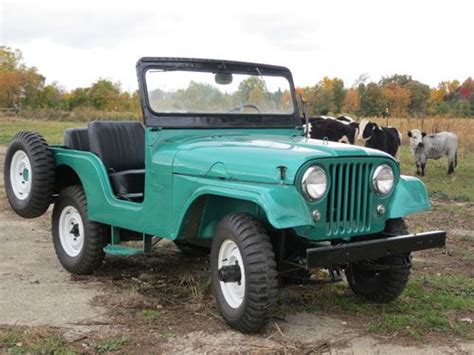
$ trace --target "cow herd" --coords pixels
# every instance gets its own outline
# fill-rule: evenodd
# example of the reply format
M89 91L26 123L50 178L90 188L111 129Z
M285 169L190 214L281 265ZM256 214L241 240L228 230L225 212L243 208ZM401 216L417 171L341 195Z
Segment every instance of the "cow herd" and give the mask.
M402 140L401 132L396 127L382 127L377 124L366 119L356 122L351 118L347 116L332 117L330 116L318 116L316 117L310 117L307 124L303 124L305 136L309 138L325 140L349 144L355 144L357 140L365 142L365 147L381 150L397 158ZM407 132L410 142L410 147L417 166L416 174L424 177L427 159L438 159L446 156L448 160L448 174L452 174L457 164L458 139L455 133L445 131L428 135L418 129L414 129Z

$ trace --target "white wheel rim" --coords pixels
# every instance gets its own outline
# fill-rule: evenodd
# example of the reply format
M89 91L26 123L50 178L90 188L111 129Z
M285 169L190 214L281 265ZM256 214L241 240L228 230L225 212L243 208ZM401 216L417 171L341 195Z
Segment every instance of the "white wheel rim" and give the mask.
M84 243L84 228L82 219L79 212L75 207L71 206L66 206L62 211L60 215L59 222L59 235L61 244L63 249L68 256L73 257L79 255L82 250Z
M17 198L20 200L24 200L28 197L31 190L31 182L33 177L31 167L30 161L26 153L22 150L18 150L13 155L10 167L10 180L12 189L15 196Z
M220 286L223 296L230 307L237 308L241 305L244 299L245 291L245 270L241 254L237 245L232 240L226 240L220 245L218 260L218 269L224 266L229 266L237 264L239 265L241 272L241 282L224 282L220 281Z

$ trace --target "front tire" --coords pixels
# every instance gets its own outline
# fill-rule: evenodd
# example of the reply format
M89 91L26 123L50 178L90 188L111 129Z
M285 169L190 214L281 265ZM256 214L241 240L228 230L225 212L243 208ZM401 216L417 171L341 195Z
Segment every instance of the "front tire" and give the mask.
M262 225L252 216L242 213L228 215L221 220L217 227L211 250L211 275L214 294L219 308L225 320L234 328L243 332L255 332L261 329L269 320L276 306L277 296L277 275L275 258L270 239Z
M91 274L101 265L105 256L103 248L107 243L108 237L108 230L107 226L100 223L89 221L87 217L87 203L85 194L81 186L71 186L62 190L54 206L52 217L52 230L54 247L58 258L63 267L68 271L74 274L82 275Z
M402 293L405 288L409 278L411 265L410 254L401 254L399 255L393 255L374 260L351 263L345 271L347 280L352 291L361 298L367 301L378 303L388 303L394 301ZM401 218L387 221L385 232L395 235L404 235L409 234L405 222Z

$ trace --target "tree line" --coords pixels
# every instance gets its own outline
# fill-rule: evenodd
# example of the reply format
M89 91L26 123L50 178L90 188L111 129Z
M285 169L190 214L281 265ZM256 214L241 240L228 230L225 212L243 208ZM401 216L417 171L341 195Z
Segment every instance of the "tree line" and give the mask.
M346 87L342 79L325 77L313 86L301 87L297 88L297 94L305 97L311 114L335 114L344 113L360 117L380 116L387 114L393 117L449 116L458 117L474 117L474 80L470 77L462 82L455 80L441 82L435 88L413 79L410 75L395 75L384 77L378 82L369 81L366 75L362 75L352 87ZM122 89L120 83L105 79L99 79L89 87L66 90L57 83L46 84L46 78L34 67L29 67L24 63L21 51L0 45L0 108L54 109L68 111L85 108L111 112L140 112L139 96L137 91L130 93Z

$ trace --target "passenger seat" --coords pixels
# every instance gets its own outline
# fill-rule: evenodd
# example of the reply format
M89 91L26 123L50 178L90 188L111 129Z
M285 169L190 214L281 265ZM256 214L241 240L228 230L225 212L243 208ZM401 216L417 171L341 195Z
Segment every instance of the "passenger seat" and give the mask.
M104 164L108 172L111 184L115 194L120 198L136 201L142 200L144 192L145 170L145 134L143 125L139 122L135 121L94 121L88 124L88 134L90 151L98 155Z

